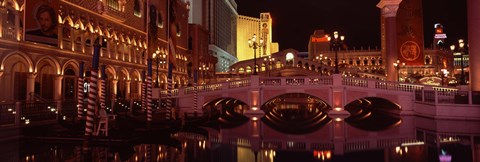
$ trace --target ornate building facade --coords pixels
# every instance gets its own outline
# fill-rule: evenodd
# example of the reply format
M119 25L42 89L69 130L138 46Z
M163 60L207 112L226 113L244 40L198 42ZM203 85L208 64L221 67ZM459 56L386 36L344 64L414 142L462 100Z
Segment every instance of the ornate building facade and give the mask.
M189 32L188 19L188 3L177 0L166 0L152 1L148 5L146 0L58 0L54 1L40 0L0 0L0 89L4 92L0 93L0 101L5 102L31 100L72 100L76 98L77 90L77 79L83 63L84 65L84 74L89 77L89 70L91 66L93 50L93 42L98 39L104 39L107 44L101 47L100 64L105 66L105 74L107 78L106 86L107 96L113 98L135 99L139 97L141 92L142 71L147 71L147 59L153 58L153 69L157 69L153 74L154 82L158 81L160 87L166 87L167 67L163 62L169 57L168 46L168 35L173 35L172 39L175 43L176 55L172 57L175 68L173 72L173 82L175 87L187 86L188 82L189 72L188 68L191 67L194 53L189 50L188 45ZM41 17L49 15L41 12L44 7L51 7L54 14L50 19ZM47 29L54 31L52 35L45 35ZM43 27L49 22L54 27Z

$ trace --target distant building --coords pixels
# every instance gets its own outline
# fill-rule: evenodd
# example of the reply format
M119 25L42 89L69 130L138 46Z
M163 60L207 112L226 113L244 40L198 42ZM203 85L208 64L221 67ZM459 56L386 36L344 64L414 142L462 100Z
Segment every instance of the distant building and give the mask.
M257 57L261 57L270 55L272 53L278 52L278 43L272 42L272 18L270 13L261 13L259 18L250 17L246 16L239 15L237 21L238 22L237 27L237 57L239 61L253 59L254 57L253 49L249 47L248 40L252 38L254 34L257 36L257 41L258 43L262 38L263 42L263 47L257 49L256 53Z

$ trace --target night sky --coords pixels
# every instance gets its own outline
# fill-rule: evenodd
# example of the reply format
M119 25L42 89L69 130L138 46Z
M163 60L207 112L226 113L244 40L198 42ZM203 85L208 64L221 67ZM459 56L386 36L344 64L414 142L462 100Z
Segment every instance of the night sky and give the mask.
M236 0L238 14L258 18L261 12L270 12L273 20L273 41L280 43L280 50L291 48L301 51L307 51L310 35L317 29L324 29L326 33L333 33L334 30L338 30L341 35L345 35L346 39L345 43L351 48L356 47L358 49L362 46L375 48L375 46L380 47L380 11L375 5L381 0ZM441 23L444 27L444 31L448 37L446 44L449 45L456 42L460 38L466 39L467 34L466 0L423 0L423 5L425 42L425 46L430 47L433 40L433 27L436 22Z

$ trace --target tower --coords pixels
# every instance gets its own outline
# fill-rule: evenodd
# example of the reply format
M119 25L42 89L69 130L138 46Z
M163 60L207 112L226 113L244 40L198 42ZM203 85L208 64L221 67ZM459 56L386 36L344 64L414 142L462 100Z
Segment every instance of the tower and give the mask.
M270 14L271 13L261 13L260 16L260 35L264 42L265 43L261 50L260 55L258 56L262 57L268 55L270 55L271 52L270 45L272 42L272 27L271 29L272 24L272 20Z
M442 25L438 23L434 25L435 32L434 36L433 45L434 49L441 49L446 47L444 43L445 43L445 38L446 40L447 36L443 31L443 25Z

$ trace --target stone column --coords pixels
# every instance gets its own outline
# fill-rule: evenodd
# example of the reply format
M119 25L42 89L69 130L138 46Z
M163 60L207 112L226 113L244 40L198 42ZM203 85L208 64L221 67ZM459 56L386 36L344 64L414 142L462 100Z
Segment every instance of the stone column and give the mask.
M58 37L58 45L60 48L61 49L65 48L63 46L63 32L64 24L59 24L58 27L58 33L57 31Z
M0 22L4 23L3 22L3 20L6 14L6 12L5 8L0 8ZM0 25L0 38L4 37L3 36L3 25Z
M26 96L27 94L26 99L27 101L31 101L33 99L31 95L33 95L34 91L35 83L35 79L37 75L36 73L30 73L30 75L29 73L27 77Z
M397 81L397 75L396 70L393 64L398 58L397 38L396 23L396 17L399 5L403 0L381 0L376 6L381 9L381 13L384 19L385 26L386 48L386 54L384 59L386 72L388 81Z
M112 80L113 92L112 94L115 98L117 94L117 85L118 81L119 80L116 79Z
M111 50L110 49L112 45L112 43L114 43L113 39L109 38L107 38L108 42L107 43L107 48L106 46L107 50L105 51L107 51L106 55L108 55L103 57L107 57L110 58L111 56Z
M469 57L470 73L469 71L470 79L470 87L472 91L480 91L480 70L476 70L480 68L480 64L478 64L480 61L480 31L477 29L480 24L480 0L468 0L467 3L468 31L468 35L469 53Z
M81 39L81 52L84 53L85 53L85 42L86 44L84 33L82 32L87 32L89 31L84 31L80 30L81 34L80 33Z
M75 46L75 35L74 33L76 32L74 31L78 29L71 27L70 28L70 36L71 50L74 51L76 50L74 50Z
M115 99L117 96L117 87L118 79L113 79L112 81L112 85L110 85L114 88L112 89L113 91L111 94L111 96L106 96L106 98L110 98L111 99L111 103L106 103L107 105L110 104L109 106L110 106L113 113L115 111L114 107L115 103ZM107 88L109 88L108 86Z
M129 100L131 98L130 94L131 96L130 87L131 81L130 80L126 80L125 82L126 86L125 84L125 90L126 94L125 95L125 99Z
M56 102L57 101L62 99L62 83L63 75L57 75L56 77L55 75L54 82L54 88L53 98Z
M20 27L20 16L21 16L19 11L15 11L15 28L16 38L18 42L19 40L20 42L22 33L19 32L21 32Z

